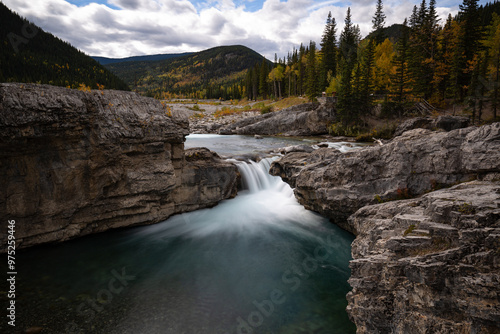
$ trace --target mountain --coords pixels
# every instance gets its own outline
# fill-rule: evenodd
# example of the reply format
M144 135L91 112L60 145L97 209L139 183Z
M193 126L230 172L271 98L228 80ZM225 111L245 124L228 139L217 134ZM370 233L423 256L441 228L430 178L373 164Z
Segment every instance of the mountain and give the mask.
M131 61L105 64L105 66L121 78L132 88L142 94L163 98L168 97L222 98L242 98L245 75L248 69L252 68L257 64L265 63L270 67L272 63L256 52L243 45L217 47L187 55L163 60L152 61Z
M395 44L399 39L402 35L405 28L402 24L394 24L392 25L387 27L381 28L384 38L388 38L391 42ZM376 32L372 31L366 38L373 38ZM409 29L408 27L405 29Z
M191 52L185 52L187 53L171 54L161 54L151 55L139 56L135 56L124 58L111 58L95 56L92 56L93 59L97 61L102 65L125 62L136 61L155 61L168 59L194 54Z
M122 80L92 58L67 43L36 26L12 11L0 2L0 50L0 82L10 82L39 83L76 88L82 84L97 89L99 84L108 89L130 90Z

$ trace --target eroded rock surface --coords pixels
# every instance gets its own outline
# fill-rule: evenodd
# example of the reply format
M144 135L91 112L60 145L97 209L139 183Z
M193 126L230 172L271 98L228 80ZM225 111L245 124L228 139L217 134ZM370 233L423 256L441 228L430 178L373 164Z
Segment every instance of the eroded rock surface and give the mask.
M45 85L21 84L0 84L0 202L1 230L6 231L7 220L16 220L16 237L18 248L46 242L66 240L70 238L113 228L159 222L176 213L212 206L222 199L235 195L238 171L235 166L214 157L201 159L185 158L184 137L189 133L187 118L171 117L166 107L156 100L142 97L134 93L115 91L98 91L86 92ZM0 242L5 246L6 235L1 233Z
M310 153L301 152L288 154L273 163L270 171L272 175L280 176L295 189L295 194L301 204L328 217L343 228L357 234L357 228L349 224L347 218L361 207L381 201L416 196L435 189L474 179L489 179L498 177L500 170L500 122L489 125L455 130L448 132L433 132L423 129L417 129L406 132L383 146L374 146L342 153L332 148L322 148Z
M219 133L224 134L257 135L276 135L299 136L319 135L328 133L327 125L336 120L334 104L329 104L306 103L278 111L246 118L219 129Z
M350 264L352 274L349 282L354 289L348 294L348 313L357 327L357 333L500 333L500 182L483 182L476 181L429 193L419 198L364 207L348 219L358 234L352 245L353 260Z
M411 130L419 128L434 130L440 129L445 131L449 131L462 128L467 128L470 124L468 117L460 116L442 115L435 118L429 117L419 117L410 119L400 124L397 128L395 132L394 136L399 136L405 132Z

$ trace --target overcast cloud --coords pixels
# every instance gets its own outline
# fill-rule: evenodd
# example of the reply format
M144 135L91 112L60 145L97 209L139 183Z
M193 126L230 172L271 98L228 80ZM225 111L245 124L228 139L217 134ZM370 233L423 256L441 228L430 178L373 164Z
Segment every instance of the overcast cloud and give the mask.
M376 0L327 1L299 0L191 0L1 0L8 7L48 31L90 55L120 58L138 55L198 51L221 45L241 44L253 49L270 59L274 58L275 53L282 57L302 43L307 45L311 39L319 44L329 10L337 22L337 37L342 30L347 6L351 7L352 18L354 23L359 25L363 36L371 31L371 22L375 9ZM405 18L410 16L413 6L421 2L414 0L384 0L384 11L387 17L386 26L395 23L402 23ZM438 0L438 13L444 21L448 14L456 14L461 0Z

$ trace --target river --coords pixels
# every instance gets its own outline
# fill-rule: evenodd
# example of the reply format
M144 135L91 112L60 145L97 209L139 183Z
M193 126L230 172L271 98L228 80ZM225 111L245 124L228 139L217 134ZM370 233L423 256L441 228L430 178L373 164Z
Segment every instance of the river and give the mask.
M265 158L259 162L238 162L245 186L234 199L226 200L213 208L174 216L159 224L113 231L89 236L63 243L36 247L19 252L17 259L17 328L42 327L45 333L105 333L238 334L242 333L273 334L314 334L355 333L355 327L349 320L345 309L349 275L350 245L354 237L330 223L324 217L303 208L294 198L292 189L280 179L267 174L272 158ZM257 155L262 156L271 149L305 142L300 139L256 138L239 136L189 135L185 147L206 146L226 157ZM346 150L353 148L346 144L333 143L329 145Z

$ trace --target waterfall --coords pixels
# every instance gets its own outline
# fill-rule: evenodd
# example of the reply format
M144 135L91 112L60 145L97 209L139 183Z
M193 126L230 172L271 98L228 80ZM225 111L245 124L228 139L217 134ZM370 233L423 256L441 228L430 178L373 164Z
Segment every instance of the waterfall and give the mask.
M237 166L242 177L243 190L248 190L249 193L255 193L268 190L273 190L293 197L293 191L288 184L282 181L280 177L270 175L269 172L271 164L277 157L272 158L266 158L258 162L251 161L248 163L240 161L232 160Z

